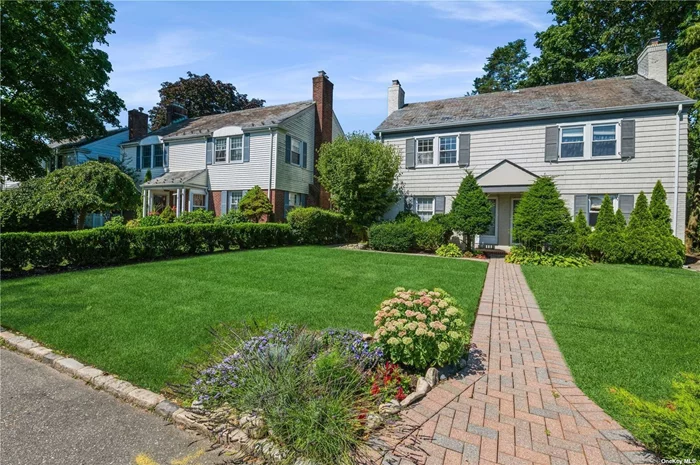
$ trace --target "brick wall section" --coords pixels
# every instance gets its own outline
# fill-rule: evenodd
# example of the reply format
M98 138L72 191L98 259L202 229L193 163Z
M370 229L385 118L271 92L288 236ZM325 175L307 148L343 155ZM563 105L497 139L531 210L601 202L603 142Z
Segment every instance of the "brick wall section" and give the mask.
M222 212L221 211L221 191L211 191L209 195L209 210L214 211L216 216L221 216Z
M314 146L314 178L318 175L317 167L318 151L321 145L332 141L333 107L333 84L328 78L324 71L320 71L318 76L312 78L313 86L313 99L316 105L315 137ZM317 181L315 181L316 188L314 194L320 196L318 201L315 199L309 204L318 205L323 208L330 208L329 197L327 193L319 186Z

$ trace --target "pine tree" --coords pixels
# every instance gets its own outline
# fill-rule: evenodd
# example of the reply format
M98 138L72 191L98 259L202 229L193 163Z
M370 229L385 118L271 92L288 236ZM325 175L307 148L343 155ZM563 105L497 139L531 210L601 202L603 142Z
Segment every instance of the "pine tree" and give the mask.
M513 234L526 249L537 251L549 249L559 252L565 251L572 248L573 238L573 226L571 216L567 207L561 198L552 178L544 176L537 179L523 196L514 215L513 224Z
M616 263L624 261L624 256L625 252L623 239L621 233L623 229L620 225L619 218L614 212L613 205L610 197L606 194L603 199L595 228L588 240L587 244L589 248L589 252L594 259L598 261L610 263Z
M588 238L591 233L591 227L588 225L586 217L583 210L579 210L574 220L574 229L576 237L576 242L577 250L581 252L586 252L587 248L587 244Z
M477 182L472 172L467 172L454 199L450 216L453 229L461 233L465 236L468 249L472 250L474 235L483 234L488 230L492 220L491 205L486 195Z
M649 210L647 198L643 192L640 193L636 200L634 208L631 214L627 230L633 232L640 231L648 227L652 224L652 218Z
M671 212L666 202L667 196L662 184L659 179L656 184L653 190L649 207L649 211L653 221L661 233L665 235L672 235L671 222Z
M610 197L606 194L603 199L596 223L595 227L596 231L607 232L617 232L619 229L618 224Z
M253 189L249 190L241 200L239 204L239 210L253 222L258 223L264 215L270 215L273 211L273 207L265 192L260 188L262 187L256 185Z

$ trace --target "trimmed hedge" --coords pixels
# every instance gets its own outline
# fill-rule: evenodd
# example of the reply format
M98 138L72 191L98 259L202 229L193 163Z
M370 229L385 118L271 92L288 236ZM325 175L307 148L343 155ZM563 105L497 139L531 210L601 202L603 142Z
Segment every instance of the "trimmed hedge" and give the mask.
M235 247L242 249L283 246L294 243L291 228L285 224L256 224L244 223L235 225L217 224L171 224L151 227L129 228L101 228L80 231L49 233L6 233L0 235L2 246L2 268L12 271L19 271L30 265L41 268L78 267L120 264L135 261L174 257L180 255L209 253L219 249L228 250Z
M306 207L302 208L295 208L288 213L287 218L288 223L291 227L292 233L298 243L315 244L337 244L347 242L350 230L347 223L342 215L324 209L313 207Z
M411 219L400 222L392 222L380 223L372 226L369 231L369 244L370 248L383 251L402 252L416 251L433 252L446 243L448 238L446 226L434 221L423 222Z

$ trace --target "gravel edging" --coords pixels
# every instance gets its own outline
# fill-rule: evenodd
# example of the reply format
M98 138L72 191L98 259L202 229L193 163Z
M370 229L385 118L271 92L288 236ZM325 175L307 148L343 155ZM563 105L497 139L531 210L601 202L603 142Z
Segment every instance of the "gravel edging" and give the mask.
M191 429L209 436L210 432L203 426L190 419L186 411L176 404L166 399L163 395L135 386L127 381L121 380L97 368L83 364L75 359L62 356L30 339L0 327L0 340L8 347L33 358L49 366L58 371L82 380L94 388L108 393L117 398L143 409L151 411L185 429Z

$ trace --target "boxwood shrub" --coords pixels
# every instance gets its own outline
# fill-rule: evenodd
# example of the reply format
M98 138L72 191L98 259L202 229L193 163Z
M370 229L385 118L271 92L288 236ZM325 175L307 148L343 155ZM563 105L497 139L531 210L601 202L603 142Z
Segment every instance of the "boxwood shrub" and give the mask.
M399 223L389 222L372 225L369 230L369 247L376 250L395 252L410 252L414 247L415 241L414 224L411 222L403 222Z
M311 244L337 244L347 242L349 234L349 228L343 216L337 213L324 209L313 207L306 207L304 208L296 208L290 211L287 216L287 220L291 228L293 235L298 243Z
M45 268L98 266L161 258L168 258L185 254L199 254L234 248L247 249L288 245L294 243L289 224L261 224L243 223L234 225L218 224L172 224L150 227L128 228L101 228L79 231L47 233L6 233L0 235L2 246L2 268L11 271L19 271L29 266Z

